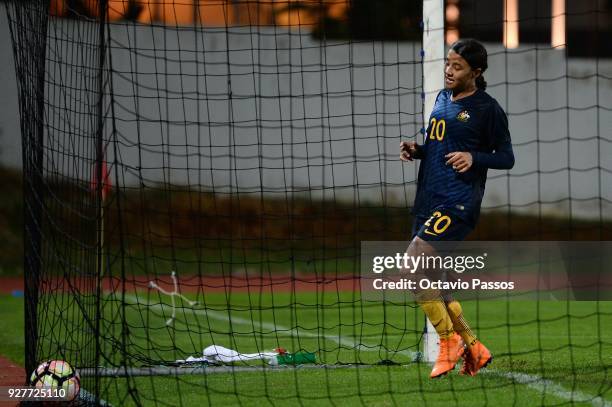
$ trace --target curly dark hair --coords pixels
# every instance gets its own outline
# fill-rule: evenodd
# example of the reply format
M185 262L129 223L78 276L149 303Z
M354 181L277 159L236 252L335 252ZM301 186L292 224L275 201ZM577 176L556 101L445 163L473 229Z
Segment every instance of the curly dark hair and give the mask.
M467 38L465 39L461 39L452 44L450 48L452 50L466 60L472 69L481 69L481 74L476 79L476 86L480 89L484 90L487 86L487 83L482 75L488 67L487 59L488 55L486 49L481 43L473 39Z

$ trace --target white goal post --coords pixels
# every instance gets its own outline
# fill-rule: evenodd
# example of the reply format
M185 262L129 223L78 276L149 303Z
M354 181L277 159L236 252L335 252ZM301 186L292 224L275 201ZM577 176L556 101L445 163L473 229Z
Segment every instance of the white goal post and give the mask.
M444 16L444 0L423 0L423 38L422 42L423 48L423 90L424 96L423 119L423 128L427 128L428 118L433 108L436 95L444 86L443 66L445 49ZM424 360L427 362L435 362L438 352L439 338L431 322L426 317L426 329L424 339Z

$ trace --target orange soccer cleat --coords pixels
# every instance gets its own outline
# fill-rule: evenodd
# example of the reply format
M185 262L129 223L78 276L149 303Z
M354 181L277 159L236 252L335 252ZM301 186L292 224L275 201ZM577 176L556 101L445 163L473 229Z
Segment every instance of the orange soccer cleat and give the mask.
M448 339L440 339L439 354L434 366L429 377L434 378L440 377L453 370L458 360L464 355L464 344L461 336L456 333Z
M480 369L485 367L490 364L493 358L490 352L480 341L476 341L471 347L467 349L463 355L464 362L459 374L464 375L475 376Z

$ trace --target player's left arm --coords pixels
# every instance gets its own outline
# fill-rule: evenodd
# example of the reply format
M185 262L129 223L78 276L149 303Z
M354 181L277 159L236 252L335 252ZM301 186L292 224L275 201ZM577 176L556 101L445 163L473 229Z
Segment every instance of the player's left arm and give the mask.
M505 113L498 103L494 103L491 111L488 117L488 124L485 128L487 132L487 142L490 152L477 151L465 152L453 152L446 155L448 165L452 165L455 170L460 173L466 172L472 167L480 168L503 169L509 169L513 168L515 161L508 125L508 120Z
M487 129L487 142L490 152L474 151L473 156L474 166L482 168L501 169L509 169L513 168L515 161L508 124L507 116L499 104L494 102L489 115L489 119Z

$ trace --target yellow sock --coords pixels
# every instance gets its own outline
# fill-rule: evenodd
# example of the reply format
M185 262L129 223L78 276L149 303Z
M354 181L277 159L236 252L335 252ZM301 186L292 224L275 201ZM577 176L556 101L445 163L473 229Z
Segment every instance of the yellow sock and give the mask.
M453 328L453 324L442 298L438 299L423 301L418 302L426 315L436 330L440 338L447 339L451 337L454 333Z
M459 302L455 300L446 303L447 312L452 322L454 330L459 333L464 341L468 346L472 346L477 340L477 338L469 326L463 315L462 308Z

